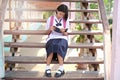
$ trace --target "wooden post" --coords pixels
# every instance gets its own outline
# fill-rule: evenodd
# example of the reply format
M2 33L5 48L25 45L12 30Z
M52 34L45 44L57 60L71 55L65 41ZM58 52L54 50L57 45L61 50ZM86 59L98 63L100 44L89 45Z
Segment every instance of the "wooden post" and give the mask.
M9 12L9 19L11 19L11 11L10 9ZM9 8L11 9L11 0L9 0ZM10 20L9 25L10 26L9 29L12 30L11 24L12 24Z
M104 71L105 75L105 79L103 80L110 80L110 70L111 66L110 68L111 64L110 66L111 60L111 44L110 33L110 29L107 18L105 9L103 0L98 0L99 2L99 6L101 14L101 18L103 22L104 32L104 62L105 68L104 66L105 70ZM115 80L116 80L116 79L115 78Z
M5 75L4 62L4 53L3 49L4 45L3 36L3 22L5 14L5 10L7 5L8 0L2 0L0 7L0 78L3 78Z
M21 20L22 16L22 11L21 10L23 6L24 2L25 1L16 1L16 5L15 3L17 9L19 9L15 12L16 16L16 19ZM22 23L20 22L15 22L14 26L14 30L20 30L20 29L22 25ZM13 34L12 37L12 41L14 42L18 42L20 39L20 35ZM12 54L12 56L15 56L15 54L18 50L18 47L13 48L12 46L10 49L10 50ZM10 70L12 70L15 66L15 64L11 64L10 66Z
M114 4L113 13L114 11L113 16L113 20L112 35L112 49L111 64L111 70L110 77L111 75L110 80L120 80L120 0L116 0L114 2Z
M77 64L77 69L83 70L87 70L87 66L89 65L86 64ZM85 53L87 53L88 49L84 48L80 48L80 51L78 55L80 57L84 56ZM80 6L82 10L83 9L87 9L88 7L88 3L81 2ZM89 13L85 12L81 12L82 18L81 16L82 20L86 20L87 18L87 14ZM80 36L84 36L84 37L82 41L79 43L84 43L88 38L87 39L87 35L82 35ZM87 27L85 27L85 23L83 24L81 24L81 26L83 30L87 30Z

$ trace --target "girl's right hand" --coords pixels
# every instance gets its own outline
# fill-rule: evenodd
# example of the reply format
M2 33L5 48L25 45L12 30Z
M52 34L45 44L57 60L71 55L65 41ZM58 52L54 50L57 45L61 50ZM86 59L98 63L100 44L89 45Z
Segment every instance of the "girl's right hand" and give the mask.
M52 25L50 28L50 31L54 31L55 29L54 25L53 27Z
M48 35L53 31L56 29L54 28L56 27L52 26L47 30L46 34L48 34Z
M62 32L60 33L64 33L65 31L65 29L63 28L59 30Z

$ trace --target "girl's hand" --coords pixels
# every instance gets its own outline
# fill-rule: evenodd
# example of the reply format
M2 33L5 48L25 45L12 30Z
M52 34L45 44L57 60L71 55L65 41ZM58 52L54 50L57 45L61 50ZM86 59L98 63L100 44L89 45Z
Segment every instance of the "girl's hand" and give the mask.
M50 31L54 31L55 29L54 25L53 27L52 25L50 28Z
M68 36L68 33L64 31L67 29L62 28L64 29L60 29L60 30L63 34L64 36Z
M46 34L49 35L54 29L55 31L55 27L53 26L52 26L47 30Z
M68 36L68 33L66 32L63 33L64 36Z
M63 28L59 30L62 32L60 33L64 33L65 31L65 29Z

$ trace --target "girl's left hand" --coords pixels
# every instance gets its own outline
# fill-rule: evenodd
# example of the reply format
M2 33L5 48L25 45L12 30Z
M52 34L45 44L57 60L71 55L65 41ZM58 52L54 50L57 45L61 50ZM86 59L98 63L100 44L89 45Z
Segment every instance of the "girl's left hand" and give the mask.
M65 31L65 29L63 28L59 30L62 32L60 33L64 33Z
M68 36L68 33L66 32L63 33L64 36Z

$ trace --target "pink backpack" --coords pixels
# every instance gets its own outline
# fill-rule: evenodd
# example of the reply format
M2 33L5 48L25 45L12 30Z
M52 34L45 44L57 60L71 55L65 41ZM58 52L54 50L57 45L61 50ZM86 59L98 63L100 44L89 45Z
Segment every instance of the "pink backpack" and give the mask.
M54 25L53 24L54 16L51 16L50 19L50 27ZM65 29L66 27L66 22L63 18L63 25Z

